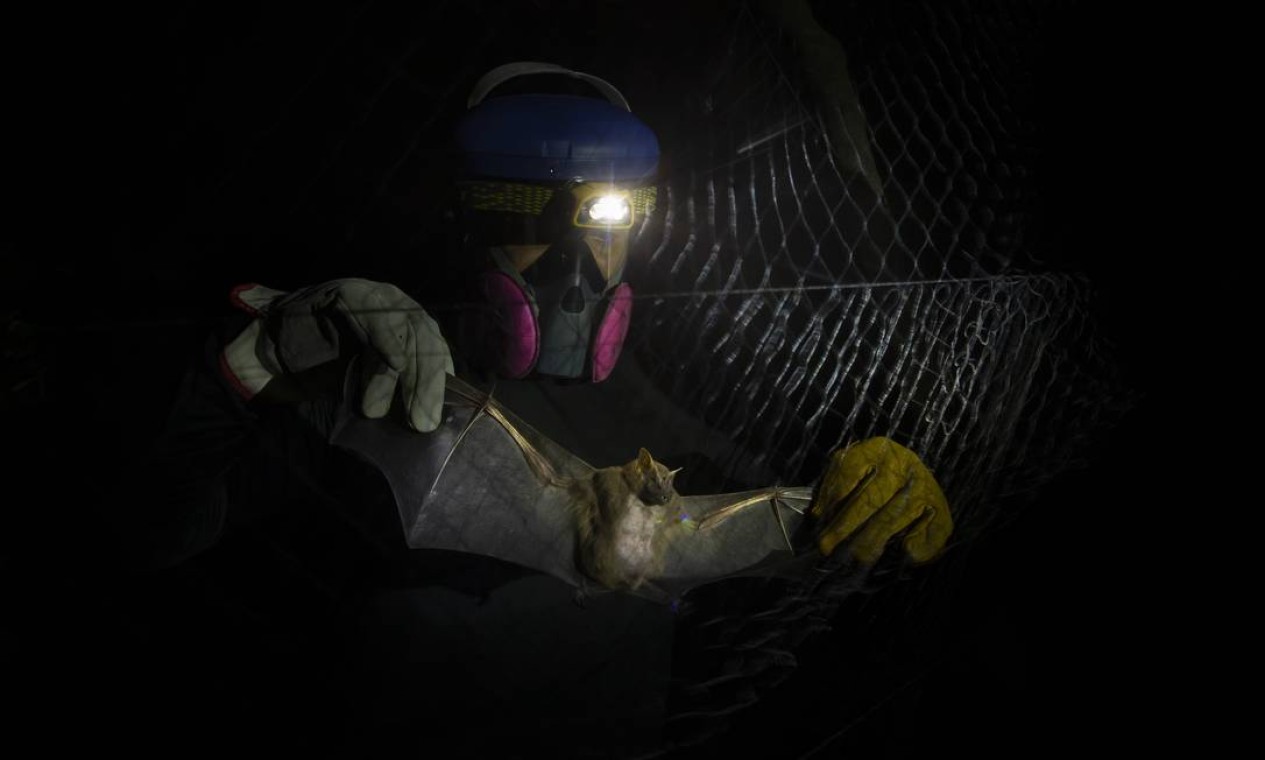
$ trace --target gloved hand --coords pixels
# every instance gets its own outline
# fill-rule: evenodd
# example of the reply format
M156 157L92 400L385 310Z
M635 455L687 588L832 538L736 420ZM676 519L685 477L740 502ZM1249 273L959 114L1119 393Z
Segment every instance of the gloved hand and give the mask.
M369 418L381 418L387 413L398 391L410 426L421 433L435 430L441 419L447 374L454 373L450 351L435 321L411 298L394 285L352 278L331 281L288 294L256 285L239 287L231 294L235 305L258 317L221 352L221 368L230 382L248 400L280 376L291 376L352 356L359 356L365 371L360 410Z
M830 457L810 510L811 516L820 520L819 550L829 556L839 544L849 541L846 548L859 563L870 565L877 561L890 539L901 535L904 552L916 563L931 561L943 550L953 530L952 518L946 498L932 473L912 451L887 438L874 437L835 451Z

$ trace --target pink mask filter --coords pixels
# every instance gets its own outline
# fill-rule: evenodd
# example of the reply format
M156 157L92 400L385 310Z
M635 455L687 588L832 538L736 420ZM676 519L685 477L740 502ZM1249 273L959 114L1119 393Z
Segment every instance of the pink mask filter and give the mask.
M601 321L593 344L592 361L592 382L600 382L606 379L614 369L621 351L628 330L633 302L632 297L632 288L626 283L621 283L611 293L608 307Z
M539 333L532 307L527 295L511 277L501 272L494 271L486 274L483 281L485 296L494 309L500 314L499 327L504 331L502 363L504 374L515 379L523 378L531 371L537 361L540 345ZM624 338L621 331L620 342Z

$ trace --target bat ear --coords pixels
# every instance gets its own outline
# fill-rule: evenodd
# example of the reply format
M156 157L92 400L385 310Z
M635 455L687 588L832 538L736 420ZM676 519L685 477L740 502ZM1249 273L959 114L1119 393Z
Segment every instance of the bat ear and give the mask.
M637 462L639 467L647 471L651 470L653 466L653 458L646 448L642 447L639 451Z
M673 477L682 470L685 468L679 467L672 470L668 473L669 478Z

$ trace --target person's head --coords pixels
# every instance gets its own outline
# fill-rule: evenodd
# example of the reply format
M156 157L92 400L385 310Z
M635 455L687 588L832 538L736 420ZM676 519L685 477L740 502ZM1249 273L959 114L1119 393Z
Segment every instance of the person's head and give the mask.
M660 149L654 132L633 114L618 89L597 77L542 63L516 63L494 68L479 81L469 99L469 109L457 126L458 182L464 255L477 257L478 291L484 301L469 337L485 364L514 379L534 374L601 381L610 373L620 352L632 305L631 286L622 281L631 230L653 210Z

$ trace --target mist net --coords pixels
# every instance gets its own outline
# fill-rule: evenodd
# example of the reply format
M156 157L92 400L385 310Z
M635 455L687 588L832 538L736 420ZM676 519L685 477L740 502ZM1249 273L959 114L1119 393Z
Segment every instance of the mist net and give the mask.
M849 442L886 434L922 455L952 497L955 516L968 532L1000 516L993 507L1002 497L1031 491L1082 458L1086 441L1112 417L1120 397L1107 348L1092 319L1093 284L1080 275L1043 265L1028 238L1040 232L1033 164L1042 134L1015 101L1031 97L1031 60L1043 21L1037 9L1003 4L885 8L883 4L842 4L832 31L846 52L847 71L813 75L814 58L790 30L745 7L728 20L726 48L714 64L710 91L682 94L691 127L666 148L677 166L660 189L658 213L641 228L637 244L648 250L633 277L639 285L631 348L656 385L750 453L730 473L768 468L781 483L807 483L817 476L827 453Z
M670 136L667 152L679 157L659 192L659 214L640 230L639 244L649 251L640 270L631 349L656 386L737 445L726 475L755 483L811 484L831 450L871 436L886 435L917 451L940 480L953 508L958 545L1007 520L1053 477L1081 463L1088 443L1119 411L1122 397L1107 343L1094 324L1092 283L1072 270L1048 265L1034 251L1042 228L1033 166L1044 136L1030 114L1033 68L1044 20L1042 5L846 3L817 7L847 59L824 58L818 42L745 6L728 19L706 92L683 93L680 107L694 127ZM825 573L794 589L741 586L734 596L762 599L763 609L710 615L691 630L697 648L715 655L683 665L673 714L681 735L704 734L793 670L795 645L828 625L842 601L876 581ZM905 604L922 604L942 577L916 577Z

